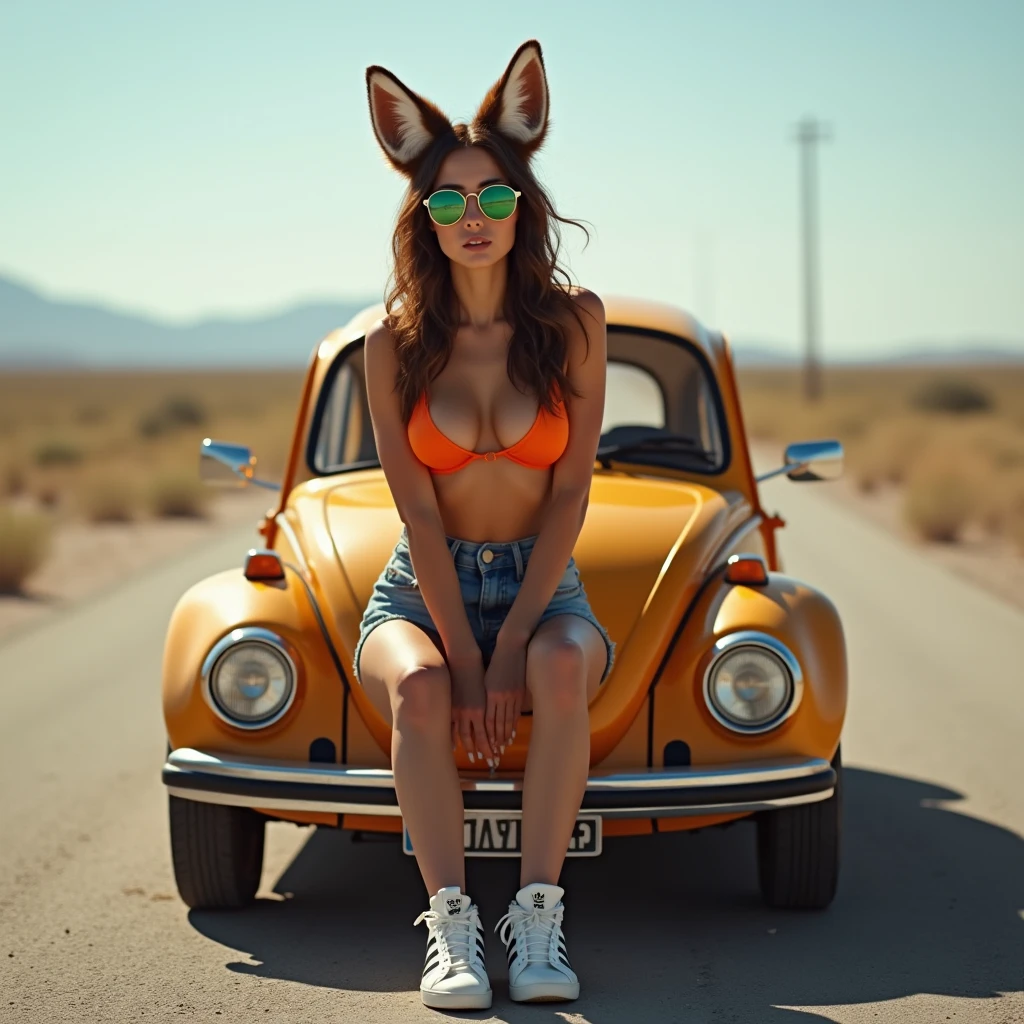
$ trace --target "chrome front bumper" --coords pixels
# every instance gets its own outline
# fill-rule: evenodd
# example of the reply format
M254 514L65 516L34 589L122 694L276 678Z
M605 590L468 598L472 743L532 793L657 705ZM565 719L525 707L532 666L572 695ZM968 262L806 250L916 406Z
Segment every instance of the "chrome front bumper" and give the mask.
M836 773L828 761L820 758L784 758L731 764L628 770L592 770L580 810L608 817L659 817L759 811L828 799L834 792ZM163 781L172 795L197 801L280 810L400 816L391 770L257 758L240 759L234 756L180 747L169 754L163 769ZM521 773L499 772L494 775L467 772L460 775L466 813L521 813Z

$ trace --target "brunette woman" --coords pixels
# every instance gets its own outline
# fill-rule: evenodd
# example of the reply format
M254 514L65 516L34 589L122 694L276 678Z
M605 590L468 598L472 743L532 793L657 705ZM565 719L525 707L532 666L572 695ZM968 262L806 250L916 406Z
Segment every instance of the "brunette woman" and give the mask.
M532 711L532 728L522 787L521 885L498 927L509 954L510 997L523 1001L574 999L580 990L562 934L563 890L557 883L586 785L589 763L588 703L611 668L614 647L590 607L571 553L583 524L603 414L606 365L605 309L595 294L572 286L558 262L558 223L560 218L528 165L548 129L548 88L540 46L532 40L522 45L469 124L452 124L440 110L378 65L366 70L373 131L390 164L410 180L393 238L394 276L385 316L366 336L365 351L367 390L379 458L405 527L365 611L354 666L362 687L393 725L392 762L398 801L429 896L427 954L420 987L424 1004L449 1010L491 1006L480 914L465 889L462 798L454 753L460 744L474 769L496 768L515 735L521 711Z

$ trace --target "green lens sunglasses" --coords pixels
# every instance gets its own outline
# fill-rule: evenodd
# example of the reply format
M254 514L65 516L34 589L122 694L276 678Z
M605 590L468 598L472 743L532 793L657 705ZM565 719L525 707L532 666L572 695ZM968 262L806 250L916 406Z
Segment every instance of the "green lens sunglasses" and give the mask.
M478 193L471 193L465 196L453 189L443 189L435 192L423 201L432 220L440 226L450 226L456 224L464 215L470 196L476 197L481 213L489 219L496 221L506 220L515 212L518 198L522 193L505 184L494 184L486 187Z

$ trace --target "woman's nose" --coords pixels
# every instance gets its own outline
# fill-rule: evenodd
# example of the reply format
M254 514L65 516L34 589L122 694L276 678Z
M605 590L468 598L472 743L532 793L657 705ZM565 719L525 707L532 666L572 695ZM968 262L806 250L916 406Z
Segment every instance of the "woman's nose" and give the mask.
M474 230L479 229L482 225L482 216L475 196L470 196L467 200L467 207L463 218L466 227Z

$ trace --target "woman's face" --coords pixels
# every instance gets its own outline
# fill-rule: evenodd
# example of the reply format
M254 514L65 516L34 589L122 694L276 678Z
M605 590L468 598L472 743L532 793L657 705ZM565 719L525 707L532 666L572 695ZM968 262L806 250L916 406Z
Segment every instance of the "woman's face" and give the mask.
M437 237L441 249L453 262L468 268L488 267L503 259L513 247L519 211L518 207L511 217L503 221L492 220L481 214L475 194L468 201L463 217L453 225L441 226L433 223L424 207L423 214ZM432 191L448 188L461 192L465 196L478 193L490 183L510 184L490 152L476 146L471 146L452 151L444 161L434 182Z

